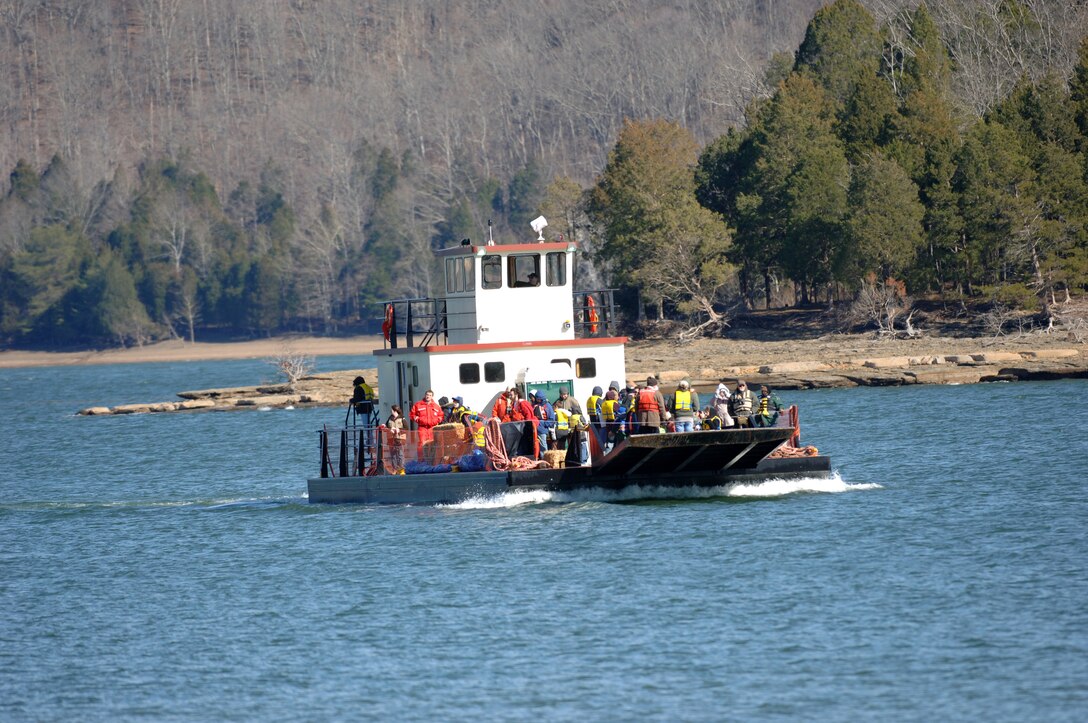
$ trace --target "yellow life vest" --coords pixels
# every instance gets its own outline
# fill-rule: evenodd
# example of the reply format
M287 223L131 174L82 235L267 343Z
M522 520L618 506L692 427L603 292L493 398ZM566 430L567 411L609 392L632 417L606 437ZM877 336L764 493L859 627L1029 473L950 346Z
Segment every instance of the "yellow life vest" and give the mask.
M597 417L597 407L601 400L601 395L591 395L587 400L587 413L590 420L595 421Z
M476 447L486 447L485 432L485 427L483 423L477 422L473 433Z
M569 431L570 426L569 422L571 414L563 408L555 408L556 420L556 430L559 432Z
M615 400L606 399L601 402L601 417L606 422L614 422L616 417L615 410L618 402Z
M577 413L572 413L570 416L569 423L570 429L575 430L580 430L584 428L584 424L581 415Z
M674 412L684 412L692 410L691 396L691 392L687 390L676 390L674 397Z

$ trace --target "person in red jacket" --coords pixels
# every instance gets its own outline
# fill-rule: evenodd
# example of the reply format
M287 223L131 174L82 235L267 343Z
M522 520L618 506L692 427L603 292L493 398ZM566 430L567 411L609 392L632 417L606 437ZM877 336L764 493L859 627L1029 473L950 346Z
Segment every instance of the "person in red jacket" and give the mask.
M532 404L527 400L523 398L520 389L514 387L514 402L510 413L512 421L529 421L534 419Z
M432 390L427 390L423 399L415 403L411 409L409 417L412 422L416 424L419 431L420 442L433 440L433 428L442 422L444 414L442 409L434 399L434 394Z

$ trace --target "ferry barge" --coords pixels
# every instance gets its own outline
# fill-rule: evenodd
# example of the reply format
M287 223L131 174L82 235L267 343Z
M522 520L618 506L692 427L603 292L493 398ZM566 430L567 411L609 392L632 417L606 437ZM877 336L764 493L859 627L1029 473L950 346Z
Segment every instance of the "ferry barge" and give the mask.
M830 460L826 456L770 455L780 448L797 448L800 440L796 407L781 416L777 427L628 436L605 454L593 434L589 464L579 464L574 453L553 468L524 458L532 455L536 436L531 422L488 423L486 453L462 425L440 425L431 432L415 430L395 433L378 424L396 403L405 413L431 389L437 396L462 396L464 405L485 420L499 394L516 385L525 398L539 390L551 402L563 386L583 405L595 387L626 379L624 348L627 338L613 335L615 309L612 290L573 291L575 243L543 241L542 235L536 243L463 245L435 252L443 263L445 296L387 301L384 348L372 351L378 362L378 395L370 414L350 415L343 427L320 429L320 476L307 480L310 503L454 503L475 497L534 490L565 492L594 489L717 487L768 480L830 476Z

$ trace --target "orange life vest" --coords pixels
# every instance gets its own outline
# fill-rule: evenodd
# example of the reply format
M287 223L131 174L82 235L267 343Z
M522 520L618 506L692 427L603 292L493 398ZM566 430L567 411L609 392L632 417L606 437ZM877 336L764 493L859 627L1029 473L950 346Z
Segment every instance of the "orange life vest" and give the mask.
M656 411L660 413L660 408L656 400L656 394L653 389L647 388L640 390L637 402L637 411L642 412Z

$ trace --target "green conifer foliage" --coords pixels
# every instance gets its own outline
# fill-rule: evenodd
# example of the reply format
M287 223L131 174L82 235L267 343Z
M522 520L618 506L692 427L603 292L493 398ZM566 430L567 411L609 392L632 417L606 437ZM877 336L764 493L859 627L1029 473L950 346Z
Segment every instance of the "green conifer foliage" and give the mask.
M854 251L853 259L858 281L874 270L880 279L900 278L913 262L923 240L922 225L924 210L918 196L918 188L898 163L877 154L855 167L850 185L848 219L846 225Z
M857 0L836 0L818 11L808 25L805 36L796 54L795 70L810 72L824 88L839 110L855 92L857 84L864 78L875 76L880 69L882 41L875 19Z
M588 214L604 236L598 258L611 267L618 283L637 287L649 298L672 301L685 313L706 315L708 324L721 321L714 305L719 293L733 275L725 256L730 244L730 234L721 216L699 205L695 196L695 164L697 147L691 135L677 124L662 121L626 122L609 157L609 162L590 195Z

